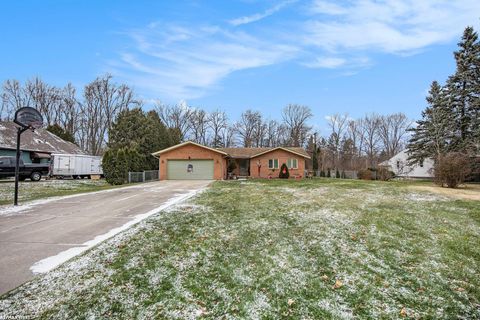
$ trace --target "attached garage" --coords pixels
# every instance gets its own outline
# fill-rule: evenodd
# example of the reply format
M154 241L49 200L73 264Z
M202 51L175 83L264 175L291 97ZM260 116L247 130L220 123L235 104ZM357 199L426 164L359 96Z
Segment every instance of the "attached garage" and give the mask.
M167 160L167 180L214 180L214 160Z
M227 167L227 159L228 154L220 150L211 148L189 141L185 142L151 154L159 159L159 170L160 180L220 180L225 179Z

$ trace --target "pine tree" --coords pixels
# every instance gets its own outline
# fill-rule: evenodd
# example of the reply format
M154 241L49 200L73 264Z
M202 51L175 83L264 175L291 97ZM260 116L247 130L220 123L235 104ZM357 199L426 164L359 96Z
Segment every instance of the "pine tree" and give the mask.
M124 147L116 149L108 149L105 153L102 160L102 166L104 171L105 177L108 183L116 185L120 185L126 183L129 171L142 171L142 166L141 155L135 147Z
M105 154L102 162L105 175L108 182L114 184L121 184L126 182L129 171L135 171L154 170L158 169L158 159L154 158L151 153L168 147L175 144L179 143L179 137L177 132L167 129L160 119L156 111L143 112L140 108L136 108L123 111L119 114L109 133L108 149Z
M467 27L464 31L461 41L458 44L459 50L453 53L456 61L456 73L449 78L447 83L449 94L449 101L455 114L456 136L454 143L456 151L469 151L474 153L478 151L477 129L480 124L479 115L480 117L480 43L478 39L478 35L472 27Z
M55 123L55 124L47 126L46 130L54 134L64 140L70 142L75 143L75 139L73 135L69 132L63 128L59 125Z
M130 148L136 148L141 158L139 160L144 170L153 170L158 169L158 160L151 156L152 153L170 146L179 143L178 138L167 129L160 119L156 111L143 112L140 108L126 110L121 112L109 132L109 141L107 145L109 149Z
M413 133L408 145L409 153L409 161L412 163L419 163L428 158L436 158L440 155L448 151L452 146L452 141L454 140L452 124L453 116L452 110L449 108L448 103L446 90L441 87L435 80L431 86L427 99L428 107L422 113L422 119L417 121L417 126L411 129Z

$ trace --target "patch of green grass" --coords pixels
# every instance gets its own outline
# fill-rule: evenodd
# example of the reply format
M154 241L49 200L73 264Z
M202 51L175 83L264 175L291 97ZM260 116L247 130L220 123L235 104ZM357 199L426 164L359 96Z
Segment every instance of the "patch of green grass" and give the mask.
M110 185L103 180L44 180L37 182L25 181L19 183L19 202L24 202L58 196L63 196L81 193L104 190L119 187ZM14 183L11 181L3 181L0 184L0 205L10 204L13 203L14 191Z
M45 319L56 318L68 319L99 318L131 319L138 318L274 319L391 319L404 318L447 319L472 319L480 317L480 202L456 200L410 189L406 183L370 182L350 180L314 179L301 181L257 180L245 182L217 182L209 189L191 202L159 214L121 235L104 243L82 256L4 296L0 303L0 315L23 314Z

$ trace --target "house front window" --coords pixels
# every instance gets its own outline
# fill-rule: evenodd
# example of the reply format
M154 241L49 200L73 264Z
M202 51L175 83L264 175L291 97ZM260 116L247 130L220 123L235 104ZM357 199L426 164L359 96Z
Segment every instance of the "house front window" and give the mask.
M288 159L287 162L287 167L290 169L298 169L298 164L297 159L293 158L294 159Z
M278 159L269 159L268 163L269 165L269 169L278 169L279 167L278 163L279 165Z

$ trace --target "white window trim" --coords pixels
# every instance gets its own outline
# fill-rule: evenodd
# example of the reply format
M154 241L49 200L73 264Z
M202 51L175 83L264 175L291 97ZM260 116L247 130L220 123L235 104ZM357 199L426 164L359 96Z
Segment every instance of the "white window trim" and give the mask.
M269 159L268 161L269 169L278 169L279 167L279 163L278 159ZM270 166L270 161L272 161L273 167ZM276 165L277 165L275 168L275 162L276 160Z
M298 160L295 158L291 158L287 160L287 164L288 168L291 169L298 169ZM295 166L291 165L294 163L292 162L295 162ZM290 163L290 165L288 165L289 161Z

